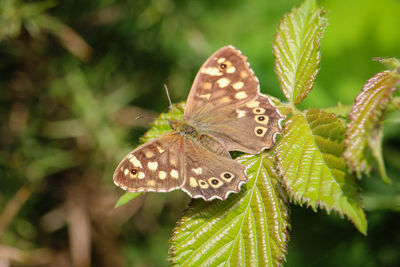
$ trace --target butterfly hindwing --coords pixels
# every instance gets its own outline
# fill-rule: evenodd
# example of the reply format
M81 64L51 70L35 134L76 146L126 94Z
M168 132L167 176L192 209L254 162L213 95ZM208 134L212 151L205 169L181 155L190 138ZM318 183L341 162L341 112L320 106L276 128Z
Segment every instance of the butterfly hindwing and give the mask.
M182 175L183 167L183 137L174 132L170 132L159 137L139 147L127 155L118 166L114 173L114 183L129 192L149 191L158 192L168 192L180 188L184 178Z
M230 193L238 193L242 184L248 181L245 171L245 167L231 158L228 152L228 156L219 155L208 150L207 150L199 143L189 138L186 138L185 143L185 182L182 186L182 189L188 193L193 198L202 198L208 201L215 199L219 199L223 200L227 198Z
M261 94L259 94L257 98L240 106L230 108L224 112L224 115L218 120L209 119L207 123L206 131L224 145L227 150L230 151L236 150L252 154L256 154L265 149L269 149L274 145L276 136L281 130L280 122L282 117L278 110L271 103L268 97Z

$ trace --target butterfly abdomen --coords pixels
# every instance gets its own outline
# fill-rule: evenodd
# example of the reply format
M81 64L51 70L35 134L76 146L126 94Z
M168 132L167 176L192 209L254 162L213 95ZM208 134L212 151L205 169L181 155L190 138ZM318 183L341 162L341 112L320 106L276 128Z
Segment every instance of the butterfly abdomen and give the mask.
M223 145L215 138L207 134L199 134L197 138L198 142L206 149L211 152L218 154L218 155L231 158L230 154L229 153L226 149L224 145Z

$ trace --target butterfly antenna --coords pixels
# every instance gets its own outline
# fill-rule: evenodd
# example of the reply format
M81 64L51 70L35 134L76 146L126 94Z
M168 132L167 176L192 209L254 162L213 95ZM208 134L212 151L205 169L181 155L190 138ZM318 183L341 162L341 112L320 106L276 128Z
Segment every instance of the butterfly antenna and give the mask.
M170 97L168 89L166 84L164 84L164 87L170 104L170 109L173 113L173 107Z

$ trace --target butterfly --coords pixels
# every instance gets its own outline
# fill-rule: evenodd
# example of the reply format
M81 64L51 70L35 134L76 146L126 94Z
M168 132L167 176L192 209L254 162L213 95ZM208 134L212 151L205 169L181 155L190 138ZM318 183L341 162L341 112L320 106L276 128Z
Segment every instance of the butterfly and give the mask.
M260 93L259 83L246 58L239 50L231 46L227 46L218 50L203 64L195 78L186 103L183 120L177 121L169 121L172 131L164 134L155 139L140 146L128 154L119 164L114 173L113 179L116 185L129 192L149 191L158 192L167 192L177 189L183 190L193 198L202 198L207 201L215 199L225 200L230 194L239 192L242 184L248 181L244 166L231 158L229 151L240 151L251 154L256 154L274 145L276 135L281 131L280 122L283 118L277 109L271 102L268 97Z

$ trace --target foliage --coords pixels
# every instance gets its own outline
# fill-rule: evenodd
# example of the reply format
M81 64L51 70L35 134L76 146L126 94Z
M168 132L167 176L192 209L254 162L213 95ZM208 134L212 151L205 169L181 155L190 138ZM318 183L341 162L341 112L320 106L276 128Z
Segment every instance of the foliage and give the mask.
M237 159L240 163L248 167L247 173L250 180L239 194L234 195L225 201L213 201L209 203L202 201L194 201L184 216L178 223L171 240L170 259L173 264L178 266L193 265L230 265L249 266L262 264L269 265L278 265L282 263L286 252L286 243L288 239L288 208L286 200L274 169L274 159L266 154L258 156L245 155Z
M356 98L355 103L349 116L350 122L347 129L346 148L344 155L352 169L360 176L362 172L369 171L370 167L367 156L371 153L378 162L381 176L384 181L389 183L390 181L386 174L384 167L383 159L381 153L382 131L381 122L388 105L391 99L392 93L396 90L396 86L400 81L397 71L385 71L377 74L373 77L365 84L361 93Z
M271 167L276 166L281 178L290 197L297 203L309 205L315 210L318 206L329 212L333 209L341 215L345 215L353 222L360 232L367 235L367 222L358 193L358 188L352 175L347 168L345 160L347 154L362 160L368 156L364 153L354 154L350 146L360 142L354 142L354 135L347 134L345 155L345 122L336 115L319 109L300 111L296 107L309 93L313 87L319 69L320 59L319 45L326 25L326 20L323 16L324 12L316 6L315 1L307 1L301 6L285 16L278 28L274 43L275 69L281 84L281 88L288 100L289 104L281 103L288 118L285 123L281 139L275 147L276 161L269 159ZM172 263L177 265L200 264L212 265L227 264L258 265L263 263L269 265L281 264L285 255L286 249L277 251L269 246L255 244L272 243L285 249L288 238L274 239L280 232L286 233L288 225L287 218L271 215L280 227L268 228L271 218L266 215L265 210L280 211L279 214L287 214L285 204L277 202L271 210L265 208L272 199L262 191L267 188L266 192L274 191L262 184L256 188L259 193L257 202L253 205L253 198L245 199L246 190L237 196L230 198L222 203L215 201L211 204L198 202L186 213L174 231L170 252ZM375 119L375 124L382 118L376 106L384 110L398 81L395 72L387 71L385 78L373 78L365 85L374 89L380 85L385 104L376 99L375 104L367 104L368 111L374 113L365 119L356 119L366 108L359 108L362 97L358 97L351 113L348 132L354 132L353 128L365 128L364 123ZM247 187L253 188L260 176L267 176L254 170L254 163L250 163L241 157L237 160L247 167L247 173L251 180ZM249 205L263 211L261 218L254 215L246 215ZM159 128L167 115L163 115L155 124ZM251 156L262 163L264 155ZM256 237L261 239L257 242L252 239ZM380 139L373 144L380 145ZM260 255L255 258L249 255ZM267 175L269 181L274 180Z

